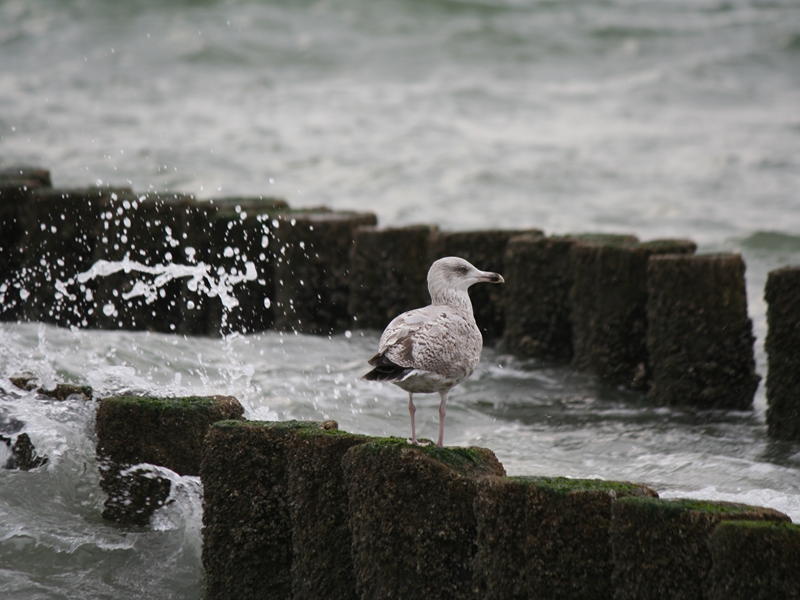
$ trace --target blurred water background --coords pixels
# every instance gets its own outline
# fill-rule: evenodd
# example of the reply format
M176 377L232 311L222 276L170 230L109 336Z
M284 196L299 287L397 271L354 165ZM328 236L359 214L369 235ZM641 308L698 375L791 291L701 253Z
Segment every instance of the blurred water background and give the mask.
M27 163L51 168L56 187L109 183L147 190L191 192L202 198L237 195L279 195L296 207L318 205L375 211L381 224L433 223L447 229L540 227L548 233L596 231L634 233L641 238L691 237L702 251L738 251L744 254L759 373L766 376L764 283L771 268L800 262L800 7L798 0L438 0L202 1L0 0L0 166ZM176 478L174 504L156 514L150 529L121 528L103 521L94 448L93 403L45 401L12 387L7 377L29 370L48 384L65 381L91 384L97 393L234 394L256 419L337 419L343 429L377 435L406 435L409 428L404 392L358 381L380 332L317 337L268 333L217 340L143 333L64 330L37 324L0 324L0 423L20 422L49 464L32 472L0 471L0 596L7 598L202 598L201 491L197 478ZM510 474L547 474L634 480L649 484L665 496L688 496L748 502L778 508L800 521L800 446L767 439L763 381L752 412L703 412L649 407L638 394L611 389L570 368L514 359L488 347L478 372L450 395L446 442L492 447ZM436 434L436 398L420 397L418 417L423 436Z

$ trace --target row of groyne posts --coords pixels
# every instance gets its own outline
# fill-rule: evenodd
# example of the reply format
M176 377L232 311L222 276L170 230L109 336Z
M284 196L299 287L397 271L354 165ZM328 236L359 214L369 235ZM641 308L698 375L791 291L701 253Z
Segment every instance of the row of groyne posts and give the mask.
M354 327L380 329L397 313L428 303L425 275L432 260L458 254L482 269L503 273L507 285L473 290L476 319L487 340L499 340L511 354L573 364L609 382L645 391L654 403L749 409L758 383L741 257L735 254L695 255L696 245L688 240L639 241L635 236L595 234L548 237L538 230L443 232L432 226L377 228L374 214L293 208L274 198L238 198L199 202L186 194L136 194L128 188L52 189L48 171L29 167L0 170L0 319L34 320L58 325L215 335L273 329L325 335ZM508 476L489 449L413 447L398 439L380 439L340 432L334 422L244 422L239 402L229 397L175 398L119 397L99 400L97 434L106 519L144 527L154 511L169 501L170 481L143 463L201 477L204 490L204 562L208 598L800 598L800 529L777 511L737 504L661 499L645 486L621 482ZM772 271L768 280L768 429L774 438L800 439L800 267ZM26 435L2 438L14 451L8 466L31 469L43 464ZM93 396L90 388L62 384L39 395L57 399ZM18 387L34 391L38 383L25 376L13 380Z

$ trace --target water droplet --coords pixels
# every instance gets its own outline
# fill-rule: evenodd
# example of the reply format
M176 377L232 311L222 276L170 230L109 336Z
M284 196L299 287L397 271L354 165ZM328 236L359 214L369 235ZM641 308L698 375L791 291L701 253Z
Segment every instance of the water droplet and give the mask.
M103 313L107 316L111 316L115 311L115 305L112 303L108 303L103 306Z
M344 333L344 336L348 339L350 339L352 337L352 333L350 330L346 330Z

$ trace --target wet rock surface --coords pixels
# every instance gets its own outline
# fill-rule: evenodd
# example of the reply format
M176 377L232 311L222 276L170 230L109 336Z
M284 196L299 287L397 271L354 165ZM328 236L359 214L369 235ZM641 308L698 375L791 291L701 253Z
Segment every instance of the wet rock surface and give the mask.
M775 270L769 273L765 290L765 298L768 304L767 317L769 331L764 345L768 355L768 374L766 384L766 391L768 403L767 416L768 431L771 436L781 439L800 441L800 265Z
M707 591L712 562L709 540L716 527L723 521L762 521L789 522L788 516L774 510L740 504L691 500L665 500L646 498L623 498L613 503L611 527L611 541L614 560L613 582L616 600L641 600L670 598L675 600L704 599Z
M130 469L143 463L165 467L181 475L199 475L206 434L213 423L226 419L240 419L244 410L235 398L226 396L167 398L123 396L101 399L96 420L98 458L100 462L101 487L108 495L103 514L104 518L125 524L146 525L153 511L163 504L169 494L170 482L144 469Z
M582 240L572 246L570 252L573 280L570 298L573 332L574 365L597 375L608 383L645 390L649 384L647 339L648 333L647 309L648 297L647 265L649 257L661 254L692 254L697 246L689 240L658 240L647 242L634 242L622 237L612 239Z
M752 323L748 315L744 276L745 264L737 253L689 256L658 256L651 258L647 268L648 286L647 315L649 325L647 339L652 375L652 385L647 397L657 404L669 405L684 404L704 408L722 408L743 410L750 409L760 376L755 373L754 340Z
M348 452L343 461L350 501L350 516L353 533L353 559L358 593L361 599L395 598L429 598L456 599L473 597L472 561L476 551L477 526L473 509L479 478L489 475L504 475L504 470L491 451L479 448L446 448L411 446L402 440L391 438L357 446Z
M355 239L351 254L351 272L348 310L353 320L353 328L383 330L393 318L406 311L428 305L430 301L427 286L426 274L430 266L430 241L437 228L423 225L397 228L359 227L355 232Z

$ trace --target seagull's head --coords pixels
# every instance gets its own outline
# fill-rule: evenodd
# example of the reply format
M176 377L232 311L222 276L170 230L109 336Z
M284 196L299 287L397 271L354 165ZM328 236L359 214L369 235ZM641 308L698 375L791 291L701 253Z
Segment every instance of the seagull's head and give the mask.
M464 259L457 257L447 257L435 261L430 268L427 276L428 286L433 302L437 304L439 299L443 299L452 292L466 292L471 285L481 282L494 283L503 283L504 279L500 274L480 270Z

